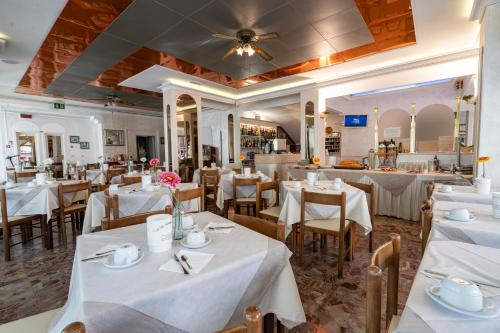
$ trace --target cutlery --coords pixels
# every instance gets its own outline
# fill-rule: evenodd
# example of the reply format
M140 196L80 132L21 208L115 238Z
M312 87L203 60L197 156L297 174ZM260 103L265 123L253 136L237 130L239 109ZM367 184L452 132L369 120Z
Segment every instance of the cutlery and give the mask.
M193 269L189 263L186 256L182 255L181 258L182 261L185 262L188 267L188 268L192 270Z
M113 249L111 250L98 253L95 254L95 256L100 256L105 254L109 254L115 251L115 249Z
M87 258L81 260L82 262L86 262L92 260L103 258L107 257L111 255L111 253L107 253L109 254L100 255Z
M234 226L224 226L216 227L212 226L208 228L211 230L215 230L226 229L230 229L236 227Z
M177 255L178 254L174 254L174 258L176 262L178 262L182 269L185 275L189 275L189 271L183 266Z
M430 277L432 276L433 278L441 280L448 276L448 274L446 274L439 272L427 269L426 268L423 272L426 276ZM500 286L498 285L482 282L477 281L470 279L470 281L479 286L485 286L495 288L499 288L500 290Z

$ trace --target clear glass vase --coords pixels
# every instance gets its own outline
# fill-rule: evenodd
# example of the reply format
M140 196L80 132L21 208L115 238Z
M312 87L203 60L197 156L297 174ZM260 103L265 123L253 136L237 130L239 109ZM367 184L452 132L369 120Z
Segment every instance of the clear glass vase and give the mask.
M178 204L174 206L173 215L174 228L173 237L174 240L179 240L183 238L183 233L182 216L182 212L180 204Z

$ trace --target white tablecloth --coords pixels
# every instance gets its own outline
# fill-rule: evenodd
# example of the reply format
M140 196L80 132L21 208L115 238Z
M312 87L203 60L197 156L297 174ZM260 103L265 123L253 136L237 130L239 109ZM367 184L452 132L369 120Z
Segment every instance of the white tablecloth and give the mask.
M141 189L141 184L134 184L121 187L117 191L110 194L117 194L119 198L119 203L120 217L128 216L146 212L164 209L168 205L172 204L171 196L168 188L162 187L158 190L153 192L146 192ZM105 213L104 192L97 192L92 194L89 198L85 214L83 226L83 233L90 233L92 229L100 226ZM183 204L184 209L186 212L199 210L199 200L195 199ZM178 189L190 189L199 187L194 183L182 183L178 185Z
M220 178L219 183L217 198L217 205L220 209L224 209L224 201L229 200L233 198L233 181L234 177L244 177L240 175L222 174ZM244 197L248 198L256 196L256 186L238 186L237 189L239 198ZM275 193L272 191L264 191L262 194L263 198L270 200L268 201L269 206L273 206L275 201L273 194ZM264 174L260 174L261 182L270 182L273 180ZM250 177L258 177L255 174Z
M160 266L171 259L174 251L179 251L180 247L175 241L173 251L154 253L147 251L146 224L85 235L78 237L67 303L52 322L49 332L59 333L66 324L73 321L81 321L85 323L88 332L212 332L242 323L244 308L252 305L259 306L264 313L275 313L282 322L290 328L306 320L289 260L291 253L284 244L237 225L229 234L211 233L212 241L207 247L196 251L213 254L213 258L199 274L187 275L159 270ZM125 242L133 242L145 250L145 258L138 264L128 269L118 270L107 269L100 263L83 262L79 261L108 244L121 244ZM211 221L228 221L214 214L207 212L193 215L196 223L202 227Z
M433 211L434 215L432 227L432 237L458 241L497 248L500 248L500 219L495 219L492 210L492 205L445 201L438 201L433 204ZM455 208L466 208L473 212L475 216L475 221L471 222L461 222L448 220L444 217L444 213Z
M305 182L301 182L301 186L305 188L306 191L330 194L339 194L346 191L346 218L355 222L361 226L367 235L372 229L367 199L364 192L343 182L341 190L335 191L330 189L334 181L319 181L318 186L310 186ZM282 208L279 219L285 223L287 235L292 229L292 224L300 222L301 194L301 188L294 188L289 185L295 182L287 181L282 181L280 189L280 197L282 201ZM331 206L307 203L305 215L306 220L313 219L329 219L338 218L340 213L340 208L337 206Z
M69 184L74 183L78 183L78 181L58 181L51 184L38 185L35 187L28 187L26 183L21 183L15 184L15 187L6 190L8 216L31 215L47 215L47 219L51 218L53 210L59 208L58 193L58 189L59 183ZM64 196L65 204L69 205L73 202L85 199L85 192L80 192L76 193L66 193Z
M106 184L107 180L107 171L102 170L98 169L91 169L86 171L87 180L90 180L93 185L104 184Z
M449 201L469 203L492 204L492 195L490 194L485 195L476 193L475 186L461 186L453 185L452 187L453 191L449 193L440 192L440 185L438 184L433 192L431 199L433 201Z
M200 169L196 169L194 172L192 182L200 184L201 183L200 174ZM219 171L219 175L226 174L230 173L232 171L231 169L221 168L218 167L217 170ZM215 170L211 168L207 169L205 170Z
M359 182L368 184L375 183L377 195L377 202L376 213L380 215L392 216L408 220L416 221L420 221L420 206L425 197L427 184L432 181L450 181L457 180L458 176L451 174L434 173L420 174L415 174L404 172L385 172L373 170L355 170L333 169L319 169L320 177L324 179L329 179L340 178L345 181ZM289 168L289 175L296 179L305 179L307 172L311 172L311 170Z
M420 333L433 332L444 333L448 332L459 333L500 333L500 318L484 320L465 316L446 309L432 300L425 292L426 288L439 282L426 277L419 272L425 269L429 269L447 274L454 274L470 279L500 285L500 250L481 246L451 241L431 241L428 245L413 284L398 327L396 331L401 333L416 332ZM500 307L500 289L481 287L485 296L492 296L495 303Z

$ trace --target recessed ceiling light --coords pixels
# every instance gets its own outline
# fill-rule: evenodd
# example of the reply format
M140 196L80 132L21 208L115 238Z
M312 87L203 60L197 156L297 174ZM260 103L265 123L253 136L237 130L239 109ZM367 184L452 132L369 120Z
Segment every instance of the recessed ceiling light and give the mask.
M2 59L1 61L6 64L12 65L19 64L19 62L15 60L7 59Z

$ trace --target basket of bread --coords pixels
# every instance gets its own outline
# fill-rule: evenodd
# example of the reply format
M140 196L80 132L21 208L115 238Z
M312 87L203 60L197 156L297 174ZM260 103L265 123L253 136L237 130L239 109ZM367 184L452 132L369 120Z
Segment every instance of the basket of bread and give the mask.
M333 167L336 169L347 169L360 170L365 168L360 162L355 160L346 159L342 161Z

